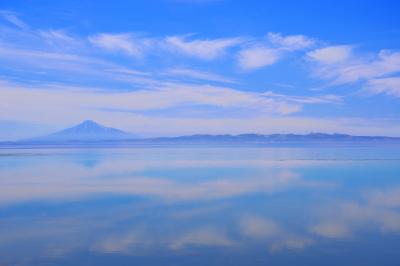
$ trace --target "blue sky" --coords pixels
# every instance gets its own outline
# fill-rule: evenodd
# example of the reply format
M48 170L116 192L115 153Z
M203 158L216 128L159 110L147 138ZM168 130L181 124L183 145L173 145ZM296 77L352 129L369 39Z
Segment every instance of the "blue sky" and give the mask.
M263 1L213 1L191 0L127 1L14 1L0 2L0 140L9 140L40 135L90 119L144 136L163 136L203 133L280 133L337 132L355 134L400 136L400 19L398 13L400 6L396 1L325 1L280 1L274 4Z

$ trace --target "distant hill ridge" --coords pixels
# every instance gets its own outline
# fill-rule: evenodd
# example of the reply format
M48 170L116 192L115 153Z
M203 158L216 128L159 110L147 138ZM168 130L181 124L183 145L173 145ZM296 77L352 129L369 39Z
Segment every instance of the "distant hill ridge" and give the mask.
M333 133L335 134L321 133L297 134L271 134L267 135L259 134L253 134L249 134L229 135L213 135L201 134L185 136L173 137L165 137L154 139L157 140L166 140L195 141L230 141L253 142L280 142L297 141L301 142L308 141L370 141L389 140L393 140L400 141L400 138L393 137L377 136L352 136L352 135Z
M248 133L250 134L228 135L230 134L220 135L198 134L194 135L171 137L164 137L141 139L136 137L134 134L114 128L101 125L91 120L86 120L77 125L54 133L49 135L15 142L13 143L30 143L34 144L59 143L115 142L121 142L160 143L275 143L298 142L349 142L354 141L358 142L373 141L396 141L400 142L400 137L370 136L355 136L344 134L310 133L308 134L272 134L266 135Z

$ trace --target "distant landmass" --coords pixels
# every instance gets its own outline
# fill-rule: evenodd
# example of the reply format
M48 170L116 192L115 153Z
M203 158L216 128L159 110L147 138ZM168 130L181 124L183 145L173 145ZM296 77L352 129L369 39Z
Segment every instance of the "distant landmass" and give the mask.
M73 127L62 130L46 136L11 142L1 142L1 144L22 145L40 145L53 144L57 145L80 144L133 144L137 143L142 144L175 144L173 143L197 144L207 143L214 144L248 144L289 143L319 143L342 142L346 143L357 142L400 142L400 137L370 136L355 136L344 134L310 133L311 134L273 134L265 135L261 134L217 135L201 134L185 136L149 138L137 138L134 134L114 128L101 125L91 120L86 120L81 123Z
M105 141L126 140L136 138L133 134L125 132L121 130L110 127L103 126L91 120L86 120L81 123L73 127L62 130L46 136L24 140L22 141L37 142L60 142L83 141Z

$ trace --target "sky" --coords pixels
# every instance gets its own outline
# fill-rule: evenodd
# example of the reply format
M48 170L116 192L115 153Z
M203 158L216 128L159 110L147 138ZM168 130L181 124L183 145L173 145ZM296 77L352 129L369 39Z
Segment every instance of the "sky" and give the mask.
M1 0L0 5L0 140L13 140L38 136L75 125L87 119L146 137L196 134L285 133L306 133L315 132L400 136L400 3L396 1L260 1L216 0L94 1L61 0L57 1L37 1Z

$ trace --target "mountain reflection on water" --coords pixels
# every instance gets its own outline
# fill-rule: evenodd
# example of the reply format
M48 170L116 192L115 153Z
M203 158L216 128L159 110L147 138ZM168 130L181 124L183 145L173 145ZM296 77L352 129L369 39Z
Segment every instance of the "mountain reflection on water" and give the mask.
M263 148L237 147L203 148L186 147L176 148L82 149L0 149L0 265L309 265L400 265L400 150L393 147L366 147L331 147Z

